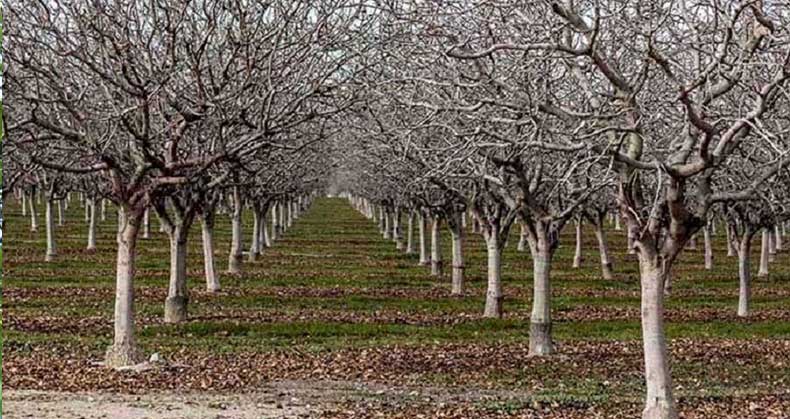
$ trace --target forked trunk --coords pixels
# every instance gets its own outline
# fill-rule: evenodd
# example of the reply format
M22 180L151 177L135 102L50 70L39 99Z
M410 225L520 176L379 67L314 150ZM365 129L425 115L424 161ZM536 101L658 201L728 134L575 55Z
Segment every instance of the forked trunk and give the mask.
M89 212L88 237L87 250L92 251L96 249L96 235L97 225L96 202L95 198L91 198L86 207Z
M641 312L647 395L642 419L674 419L678 417L672 390L672 379L670 374L666 341L663 322L664 312L664 278L668 272L664 272L659 264L658 257L645 256L640 253Z
M46 252L45 261L53 261L56 255L55 236L55 226L53 210L53 200L48 198L47 197L45 205L46 242Z
M233 212L231 216L231 223L232 231L231 246L229 258L228 273L233 274L237 274L241 272L242 256L242 224L241 226L242 206L241 197L238 188L234 187L233 196L234 194L234 205Z
M744 317L749 316L751 295L751 278L750 265L751 243L751 235L747 234L744 234L739 246L738 260L739 262L739 287L738 316Z
M503 314L503 301L504 297L502 288L501 275L501 246L498 228L494 229L492 228L490 234L486 234L487 264L487 282L486 301L483 316L489 318L501 318Z
M420 212L419 216L419 240L420 254L419 265L423 266L427 266L430 262L428 247L427 230L427 225L426 216Z
M202 216L202 237L205 275L207 291L210 292L216 292L220 290L220 284L215 271L214 264L214 247L213 243L214 221L214 215L213 210L207 210Z
M186 278L186 262L188 233L190 225L187 223L180 225L175 225L169 235L170 245L170 276L168 294L165 302L164 319L165 323L179 323L187 320L188 292Z
M433 219L431 235L431 276L441 276L443 273L443 263L440 245L440 228L441 218L438 216L434 216Z
M114 333L113 344L107 349L105 357L105 365L112 368L133 365L139 361L140 357L136 344L134 333L134 290L133 283L135 272L136 243L141 215L136 213L128 213L123 207L119 207L120 228L117 235L116 290L114 313Z

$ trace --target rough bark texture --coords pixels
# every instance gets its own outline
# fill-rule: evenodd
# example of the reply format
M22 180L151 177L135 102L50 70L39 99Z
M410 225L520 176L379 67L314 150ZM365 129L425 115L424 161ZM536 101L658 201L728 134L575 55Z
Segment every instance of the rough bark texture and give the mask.
M214 268L214 243L213 239L214 225L214 215L213 211L206 211L202 216L202 238L204 262L204 267L206 283L206 288L208 292L216 292L220 290L220 284Z
M135 214L127 214L123 208L119 208L119 213L121 220L117 238L116 290L114 314L114 334L113 343L107 350L105 356L105 365L112 368L133 365L139 361L140 357L136 344L134 333L134 293L133 282L135 271L136 243L140 220L140 216Z

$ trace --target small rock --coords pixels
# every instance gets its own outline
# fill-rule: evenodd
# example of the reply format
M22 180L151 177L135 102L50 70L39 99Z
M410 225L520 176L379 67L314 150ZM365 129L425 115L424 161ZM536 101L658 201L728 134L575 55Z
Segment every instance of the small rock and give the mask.
M157 353L152 353L149 359L150 364L151 363L156 363L161 362L161 358L159 354Z

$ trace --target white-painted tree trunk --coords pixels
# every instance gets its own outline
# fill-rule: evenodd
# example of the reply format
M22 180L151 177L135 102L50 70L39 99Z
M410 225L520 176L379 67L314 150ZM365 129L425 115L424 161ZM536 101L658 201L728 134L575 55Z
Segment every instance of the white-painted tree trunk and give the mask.
M268 207L264 207L260 213L259 220L259 224L258 243L259 253L262 254L267 246L267 235L268 237L267 228L266 215L268 211Z
M696 235L695 233L694 235L692 235L687 244L687 248L691 250L697 250Z
M634 235L635 237L635 233L634 229L636 228L629 226L627 226L627 245L628 251L627 249L628 254L636 254L636 251L634 246L635 240Z
M271 243L280 239L279 233L279 229L278 225L279 223L279 219L277 213L277 204L273 203L271 207L271 216L272 220L271 233Z
M739 298L737 315L743 317L748 316L750 311L751 289L751 275L750 266L751 244L752 235L745 233L741 239L738 253L739 269Z
M35 198L31 196L28 200L31 223L30 232L38 232L38 219L37 215Z
M65 200L62 199L57 201L58 207L58 226L64 226L64 204Z
M391 215L390 217L389 211L385 211L384 216L384 229L382 235L385 240L388 240L392 238Z
M462 225L462 221L463 213L449 214L450 217L456 217L454 221L448 224L450 228L452 244L452 287L451 294L458 296L463 295L465 278L465 264L463 251L464 233L464 229Z
M426 216L420 212L419 217L419 240L420 254L419 265L423 266L427 266L430 262L428 246L427 229L428 231Z
M188 293L186 273L187 239L188 241L189 223L181 225L175 225L169 234L170 246L170 276L168 294L165 303L164 318L164 322L169 323L179 323L187 320Z
M286 217L285 202L280 202L276 205L278 205L278 212L279 220L278 222L279 236L282 236L286 230L287 225L286 221Z
M615 223L615 230L617 231L621 231L622 229L619 213L614 215Z
M263 221L261 227L265 247L269 248L272 247L272 238L268 228L267 227L267 223L265 222L266 218L266 213L264 213Z
M766 227L766 235L768 236L769 250L769 262L775 262L776 252L777 254L775 236L774 231L774 227Z
M54 260L56 256L55 233L55 228L53 203L52 199L47 198L45 204L46 251L45 261L49 262Z
M106 204L107 200L105 199L101 199L101 220L102 222L106 221Z
M260 222L266 222L261 220L261 214L257 208L253 208L253 227L251 231L252 235L250 243L249 255L248 256L249 261L254 262L260 254Z
M704 242L704 261L706 270L713 270L713 253L711 235L711 228L709 224L703 228Z
M672 380L669 367L666 341L663 322L664 312L664 274L659 265L658 258L640 254L641 310L641 316L647 393L643 419L674 419L678 417L672 390Z
M776 251L779 252L783 251L783 239L782 234L780 230L779 224L777 224L774 228L775 241L776 247Z
M414 225L413 227L414 221L414 212L410 210L408 214L407 223L407 235L406 254L414 254L414 240L413 235Z
M760 265L758 275L760 277L767 277L769 274L769 237L768 230L764 228L762 231L761 252Z
M517 244L517 251L522 252L526 250L527 244L527 233L526 226L522 223L520 223L520 229L519 240Z
M732 227L728 225L726 225L726 229L727 251L727 256L730 257L735 256L735 252L736 253L732 238Z
M441 218L438 216L434 216L433 219L431 234L431 276L441 276L443 273L443 262L440 244L440 232Z
M231 246L229 257L228 273L233 274L239 274L241 271L242 257L242 213L243 207L240 193L237 186L233 188L233 211L231 215L231 227L232 231Z
M598 243L602 273L603 280L611 280L614 278L613 271L613 266L609 254L608 244L603 226L603 220L599 223L594 223L594 232Z
M294 219L294 213L293 202L289 200L290 201L286 201L287 210L286 223L286 224L288 228L292 227Z
M202 238L204 262L204 268L206 283L206 288L208 292L216 292L220 290L220 284L215 271L214 262L214 243L213 239L214 225L214 216L213 209L209 209L201 215L202 227Z
M582 234L583 224L580 219L575 224L575 250L573 264L573 268L580 268L583 260L582 253L582 242L583 238Z
M538 243L531 245L533 261L533 301L531 317L529 351L530 355L539 356L551 354L554 350L551 336L552 324L550 305L551 301L551 289L550 276L552 255L546 240L538 238Z
M96 250L96 242L97 224L96 199L91 197L86 206L86 208L89 212L88 233L88 237L87 250L92 251Z
M143 215L143 221L142 238L145 239L149 239L150 237L150 209L146 208Z
M119 210L119 230L117 236L116 289L114 313L114 331L113 344L107 349L105 357L105 366L112 368L134 365L139 361L140 357L136 344L134 332L134 291L133 282L135 273L136 243L141 215L128 214L122 206Z
M22 216L26 216L27 214L27 205L28 207L27 198L27 192L23 191L21 195Z
M490 232L486 232L485 236L487 255L487 283L486 300L483 317L492 318L501 318L503 314L503 301L504 297L502 288L501 275L501 253L502 247L500 241L498 226L497 228L492 228Z

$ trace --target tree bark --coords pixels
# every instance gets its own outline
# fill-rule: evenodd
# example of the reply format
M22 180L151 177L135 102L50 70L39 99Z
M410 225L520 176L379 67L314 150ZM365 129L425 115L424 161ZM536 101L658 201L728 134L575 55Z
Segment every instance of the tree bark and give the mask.
M575 247L575 251L573 263L573 268L580 268L583 259L582 254L582 239L583 241L582 233L582 229L583 225L580 219L575 224L575 236L576 242Z
M739 244L738 262L739 260L739 298L737 315L743 317L749 316L751 295L751 275L750 266L751 244L751 235L745 232Z
M641 314L647 392L645 408L643 412L643 419L674 419L678 417L672 390L672 380L669 369L667 349L663 320L664 312L664 279L667 272L663 272L659 264L657 256L644 255L640 251Z
M542 238L538 238L538 242L532 246L533 250L533 303L531 317L529 351L531 356L541 356L550 354L554 352L551 336L552 325L550 305L551 299L551 290L550 277L552 253L548 245L548 241Z
M102 222L106 221L106 199L101 199L101 220Z
M608 245L603 227L603 220L599 222L594 223L594 232L598 243L602 273L602 277L606 280L611 280L614 278L613 271L613 266L609 254Z
M766 227L766 233L768 237L769 247L769 262L774 262L777 251L774 231L774 227L773 226L769 227Z
M769 274L769 236L767 228L763 228L762 231L761 252L760 265L758 275L758 277L767 277Z
M730 257L735 256L735 252L736 253L732 238L732 227L728 225L726 225L726 229L727 251L727 256Z
M240 193L238 187L234 187L233 190L233 211L231 215L232 235L231 242L231 246L229 258L228 273L233 274L239 274L241 271L242 257L242 211L243 208Z
M271 243L279 239L279 229L278 225L279 221L277 214L277 206L276 202L272 205L271 210L272 225L271 228Z
M483 317L492 318L501 318L503 314L503 295L501 277L501 253L502 247L500 241L498 225L497 228L491 228L490 233L486 232L487 266L487 283L486 300Z
M261 228L263 236L264 245L267 249L268 248L272 247L272 241L271 234L269 234L269 230L267 227L267 223L265 222L266 218L266 212L264 212L263 217L262 223L261 224Z
M210 292L216 292L220 290L220 284L215 271L214 264L214 243L213 239L214 225L214 209L208 209L202 215L202 237L205 275L207 291Z
M136 244L141 214L129 211L122 207L119 207L120 228L117 235L116 289L114 315L114 333L113 344L107 349L105 357L105 366L112 368L137 364L140 357L136 344L134 333L134 290L133 283L135 272Z
M46 246L46 252L45 261L49 262L54 260L56 256L55 233L55 226L53 210L53 200L48 197L45 202Z
M462 223L463 212L460 212L448 215L455 218L452 221L448 219L448 223L451 234L452 246L452 289L451 294L457 296L463 295L464 291L464 283L465 279L464 274L465 270L465 266L463 250L464 230Z
M64 200L62 199L57 201L58 207L58 226L63 226L64 224L64 216L63 212Z
M31 219L31 225L30 232L38 232L38 223L36 207L35 199L32 195L28 200L29 206L29 211Z
M260 253L260 230L261 216L260 212L257 208L253 207L253 222L252 235L251 239L248 259L252 262L256 261L256 260Z
M426 216L420 212L419 216L419 240L420 254L419 265L423 266L427 266L430 262L428 248L427 229L427 225Z
M388 240L392 238L392 234L391 219L389 211L385 211L384 214L384 224L383 239Z
M172 229L169 233L170 247L170 276L168 294L165 302L164 319L164 323L179 323L187 320L188 291L186 279L186 266L187 244L189 229L189 222L178 221L181 225L174 225Z
M27 214L27 204L28 206L27 199L27 192L23 191L21 195L22 216L26 216Z
M519 240L517 244L517 251L522 252L526 250L527 238L527 234L525 225L522 223L520 223L520 229Z
M779 252L783 251L783 239L779 224L777 224L774 228L776 251Z
M401 226L401 212L400 208L396 208L394 212L393 219L393 240L395 241L397 250L404 250L404 244L402 239Z
M143 219L143 233L142 238L145 239L149 239L150 237L150 213L149 215L150 209L146 208L144 212Z
M96 199L91 197L86 206L86 208L89 212L88 237L87 250L92 251L96 250L96 236L97 224L96 203Z
M440 245L440 230L441 218L438 216L434 216L433 219L431 235L431 276L441 276L443 273L443 263Z
M408 215L407 224L407 235L406 254L413 254L414 252L413 223L414 225L414 212L410 210Z

